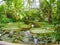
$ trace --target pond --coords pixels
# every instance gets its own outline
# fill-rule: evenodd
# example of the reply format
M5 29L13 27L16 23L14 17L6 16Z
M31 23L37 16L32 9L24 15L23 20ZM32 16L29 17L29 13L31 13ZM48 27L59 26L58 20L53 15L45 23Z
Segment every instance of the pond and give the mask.
M49 42L47 41L52 41L52 39L51 34L54 33L54 27L52 25L46 26L35 27L31 27L30 23L29 25L27 25L23 23L7 23L3 28L2 26L2 30L0 30L2 32L1 35L3 36L0 36L1 38L1 40L10 42L15 43L22 43L20 44L24 43L23 44L27 43L25 44L30 43L30 44L37 43L35 44L40 43L38 44L42 43L45 43L46 41ZM41 34L43 35L40 35ZM45 36L45 34L46 34L46 35ZM51 38L50 39L50 37L51 37Z

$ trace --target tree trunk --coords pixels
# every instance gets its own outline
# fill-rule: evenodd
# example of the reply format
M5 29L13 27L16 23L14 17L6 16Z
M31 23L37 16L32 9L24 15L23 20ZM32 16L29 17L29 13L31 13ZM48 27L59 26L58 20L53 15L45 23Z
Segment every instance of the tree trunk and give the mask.
M51 24L52 22L52 15L51 17L52 13L52 9L50 7L48 14L48 23Z

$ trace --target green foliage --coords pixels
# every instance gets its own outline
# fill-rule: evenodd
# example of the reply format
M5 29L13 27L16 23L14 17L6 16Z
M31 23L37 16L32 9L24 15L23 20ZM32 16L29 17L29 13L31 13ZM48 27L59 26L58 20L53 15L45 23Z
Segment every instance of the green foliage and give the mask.
M4 5L1 5L0 8L0 13L3 13L4 9Z
M56 25L55 30L55 34L54 34L57 41L60 41L60 25Z
M0 19L0 23L6 23L13 22L13 20L8 18L4 15L1 15Z
M60 3L60 0L57 0L57 16L58 14L57 19L58 23L60 23L60 21L58 20L60 20L59 16L60 18L60 5L59 7Z
M27 12L26 9L24 9L24 4L23 4L23 0L4 0L4 1L7 1L3 5L0 6L0 14L2 14L2 13L7 16L8 19L11 19L15 21L21 21L21 20L24 21L25 18L31 18L29 20L33 20L33 21L37 19L38 21L45 21L46 18L48 18L48 20L49 22L52 22L52 21L55 22L56 20L59 21L60 20L59 17L60 15L58 14L58 16L57 16L57 12L60 12L58 11L59 10L59 6L58 6L58 10L57 10L57 6L54 5L59 5L59 0L58 3L57 2L56 0L49 0L49 1L45 0L44 1L42 0L42 1L40 1L40 9L31 9L31 10L27 9ZM30 5L30 3L32 4L34 2L34 0L31 3L30 0L28 1L28 3ZM51 21L50 21L50 18L51 18ZM54 6L55 6L55 7ZM38 13L38 14L37 14Z

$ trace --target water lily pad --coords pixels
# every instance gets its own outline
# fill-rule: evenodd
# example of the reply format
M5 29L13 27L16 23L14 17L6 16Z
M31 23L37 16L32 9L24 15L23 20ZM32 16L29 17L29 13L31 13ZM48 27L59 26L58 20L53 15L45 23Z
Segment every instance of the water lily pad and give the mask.
M29 31L31 31L31 33L39 33L37 34L44 33L52 33L53 31L54 30L50 30L39 28L33 28Z

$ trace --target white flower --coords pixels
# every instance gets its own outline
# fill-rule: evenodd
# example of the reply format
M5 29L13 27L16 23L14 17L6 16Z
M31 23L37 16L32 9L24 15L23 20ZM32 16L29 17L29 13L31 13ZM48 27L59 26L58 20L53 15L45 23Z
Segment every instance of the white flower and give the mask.
M33 23L31 26L34 27Z
M0 35L1 37L1 33Z

